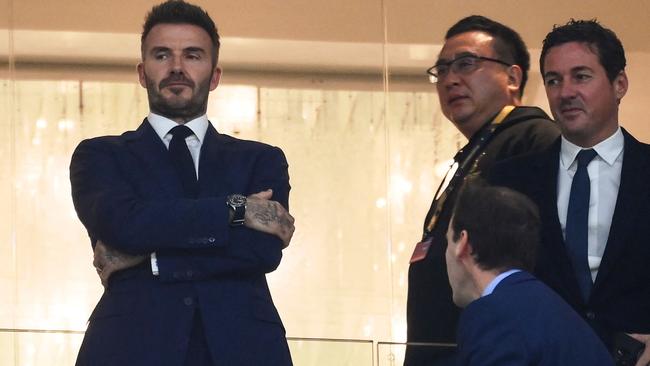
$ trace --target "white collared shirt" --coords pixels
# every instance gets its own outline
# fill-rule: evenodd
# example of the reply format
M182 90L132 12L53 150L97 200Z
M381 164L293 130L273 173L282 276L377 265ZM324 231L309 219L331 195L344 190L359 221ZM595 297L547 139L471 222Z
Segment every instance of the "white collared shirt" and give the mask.
M592 147L597 152L597 156L590 162L587 168L590 180L590 195L588 219L588 260L593 280L595 280L606 246L617 199L620 182L623 157L624 138L620 126L613 135ZM565 239L568 205L572 181L577 168L576 156L582 148L568 141L562 135L558 179L558 190L557 203L558 215L563 235Z
M196 174L198 179L199 160L201 147L206 135L209 123L206 114L203 115L184 124L193 131L193 135L188 136L185 140L193 160ZM147 119L150 124L167 148L168 148L171 140L173 136L170 132L171 129L179 125L177 122L162 116L150 112ZM151 253L151 262L152 272L155 276L159 274L156 253Z
M197 176L198 177L199 162L200 150L206 134L209 123L207 116L205 114L184 124L191 129L194 134L187 137L186 139L186 143L192 156ZM169 133L171 129L179 125L177 122L162 116L150 112L150 113L147 119L157 134L161 139L167 148L169 148L169 144L173 136Z

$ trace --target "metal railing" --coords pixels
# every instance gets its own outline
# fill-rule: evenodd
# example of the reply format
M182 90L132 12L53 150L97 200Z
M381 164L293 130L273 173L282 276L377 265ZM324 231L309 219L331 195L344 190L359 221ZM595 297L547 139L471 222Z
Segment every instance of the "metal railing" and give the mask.
M293 360L295 366L402 366L407 343L379 341L366 339L287 337ZM84 330L30 329L16 329L0 328L0 365L7 366L21 366L25 365L38 366L66 366L74 364L77 352L83 338ZM410 347L444 350L449 350L456 347L452 344L430 343L408 343Z

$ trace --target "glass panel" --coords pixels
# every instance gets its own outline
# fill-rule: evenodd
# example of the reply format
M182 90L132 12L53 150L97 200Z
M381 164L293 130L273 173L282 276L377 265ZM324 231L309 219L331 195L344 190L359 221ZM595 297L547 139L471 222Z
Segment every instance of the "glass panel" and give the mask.
M304 90L262 88L260 92L261 128L260 140L283 147L289 161L292 187L291 212L299 221L292 245L286 250L281 268L270 276L275 301L285 321L289 335L369 338L390 336L390 294L387 290L391 263L388 253L388 233L387 216L385 139L383 93L370 91ZM296 301L295 294L300 294L300 301Z
M16 350L16 341L14 333L0 330L0 364L10 366L17 365L15 352Z
M14 107L13 92L13 62L11 22L11 0L0 0L0 203L0 254L0 328L13 328L15 293L16 289L15 266L15 245L13 231L15 220L14 210L16 203L13 191L15 144L13 137L14 133L13 118ZM0 354L4 350L6 342L3 340L0 344Z
M289 335L341 338L390 339L402 311L393 309L391 279L400 246L392 241L393 213L410 209L407 202L394 202L415 189L408 165L391 173L392 157L388 153L390 144L401 145L389 132L402 122L402 108L388 108L382 77L384 25L382 1L375 0L339 6L292 0L271 6L259 3L248 8L221 6L208 9L225 33L220 60L225 71L223 83L211 97L207 114L221 132L280 146L288 157L293 188L290 206L300 225L279 269L268 277ZM88 239L72 208L68 174L70 154L82 138L118 133L135 128L147 113L147 98L130 66L137 60L139 23L146 10L139 6L117 23L97 22L96 14L109 13L105 5L89 3L62 4L61 11L83 21L65 25L67 17L55 17L29 1L12 3L15 9L4 12L11 0L0 0L0 14L16 14L19 81L4 76L9 69L1 57L9 47L0 40L0 128L0 168L0 195L0 219L0 328L84 330L87 319L102 290L93 268ZM71 364L79 344L57 338L61 334L21 333L0 342L0 353L16 359L11 364L40 364L40 348L53 354L50 364ZM296 357L310 364L341 356L342 364L372 364L372 351L360 350L345 342L329 342L327 347L307 340L291 341ZM416 96L397 96L399 106ZM57 357L59 349L68 349L69 359ZM308 14L284 21L288 13ZM422 95L426 109L430 95ZM355 25L364 24L360 32Z
M56 366L73 365L83 337L83 333L63 332L14 332L0 331L0 364L5 365L46 366Z
M71 202L68 169L71 152L80 139L83 105L79 81L49 81L36 80L32 81L17 81L15 89L16 111L16 160L15 192L19 203L16 207L16 274L18 287L16 302L15 327L33 329L84 329L87 311L83 299L78 296L88 285L88 279L93 277L91 253L83 243L88 243L87 235L81 231ZM90 296L95 299L100 295L96 289Z
M433 42L443 36L434 32L442 26L430 20L441 7L428 4L416 4L406 7L398 0L387 0L385 4L387 30L385 40L388 99L388 131L389 141L387 151L389 157L388 170L391 199L391 255L394 262L391 273L393 325L392 341L406 342L406 309L409 261L416 243L421 239L423 222L436 190L448 168L454 155L466 140L442 114L434 84L430 83L425 70L433 64L441 46Z
M54 332L26 331L14 332L0 329L0 365L58 366L73 365L84 335L80 332ZM299 366L373 366L373 342L360 340L315 339L301 338L289 338L288 342L294 365Z
M437 95L429 91L391 91L388 95L388 132L389 140L387 153L389 157L389 193L391 197L390 217L391 221L391 256L393 263L391 275L392 282L393 326L392 340L406 341L406 298L408 282L408 263L415 245L421 238L422 223L438 186L451 163L451 159L464 140L453 125L445 120L440 111Z
M333 365L342 366L373 366L373 345L372 341L349 340L332 340L318 339L296 338L289 338L289 346L291 353L294 366L329 366Z
M384 342L377 342L377 366L402 366L404 361L404 357L406 349L406 343ZM422 343L409 345L416 351L439 352L441 355L438 360L430 364L430 366L454 366L456 363L452 356L448 354L455 349L455 345L450 344L429 343L431 344Z

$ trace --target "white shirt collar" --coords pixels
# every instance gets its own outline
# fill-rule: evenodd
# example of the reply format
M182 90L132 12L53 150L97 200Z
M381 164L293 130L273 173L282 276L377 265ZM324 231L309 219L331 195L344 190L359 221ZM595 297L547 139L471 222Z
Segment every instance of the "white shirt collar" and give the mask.
M624 137L621 129L619 126L614 134L592 147L601 159L611 166L622 152L624 145ZM560 167L563 169L568 170L574 161L577 155L583 148L572 143L563 136L561 138Z
M168 118L150 112L147 119L158 136L163 140L172 128L180 124ZM205 114L186 123L185 126L189 127L197 138L202 143L205 137L209 123L207 116Z

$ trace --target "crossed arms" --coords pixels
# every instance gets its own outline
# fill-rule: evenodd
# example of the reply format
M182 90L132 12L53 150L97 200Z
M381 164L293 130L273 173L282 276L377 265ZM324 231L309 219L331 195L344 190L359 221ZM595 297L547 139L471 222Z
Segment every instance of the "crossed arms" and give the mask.
M249 176L227 185L242 190L238 192L222 192L215 190L215 196L193 199L177 198L165 192L156 178L143 172L142 162L136 159L117 137L108 137L83 141L73 153L70 169L73 201L78 215L95 244L94 263L105 286L113 272L139 264L155 251L162 281L188 280L171 275L191 271L194 279L199 279L239 273L266 273L275 269L280 262L282 249L288 245L294 230L293 219L287 210L289 187L286 161L280 149L267 147L258 149L241 160L243 164L252 164L252 167L242 167L241 171L250 171ZM225 203L227 194L240 193L249 195L244 227L231 228L228 223L229 211ZM239 169L238 162L233 162L234 169ZM251 163L251 154L256 159Z

